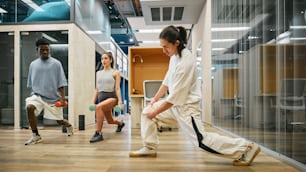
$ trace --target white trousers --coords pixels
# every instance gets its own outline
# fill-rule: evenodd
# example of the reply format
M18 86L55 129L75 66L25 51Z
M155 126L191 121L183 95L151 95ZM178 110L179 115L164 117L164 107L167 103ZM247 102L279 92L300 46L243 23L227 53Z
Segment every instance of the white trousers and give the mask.
M203 123L201 120L200 114L199 103L189 104L181 106L176 106L169 109L157 115L155 118L151 119L147 118L146 113L147 112L152 110L161 104L165 100L160 100L152 105L144 108L141 115L141 137L142 137L144 146L156 149L159 143L158 132L157 128L161 123L161 125L172 126L178 123L178 126L184 133L187 137L193 144L193 145L211 153L221 156L234 159L239 159L246 150L250 142L242 138L234 138L218 135L220 134L205 131Z

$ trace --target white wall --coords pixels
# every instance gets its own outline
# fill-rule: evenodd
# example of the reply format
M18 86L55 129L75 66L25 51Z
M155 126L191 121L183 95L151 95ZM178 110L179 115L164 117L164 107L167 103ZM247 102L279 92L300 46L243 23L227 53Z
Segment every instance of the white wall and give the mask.
M201 14L199 18L198 23L194 25L192 32L192 51L195 57L196 50L199 44L201 43L202 53L202 105L203 109L202 116L202 120L207 123L211 123L211 102L212 98L211 93L211 42L211 31L210 33L211 25L211 0L207 0L205 4Z
M92 124L95 122L95 116L94 112L90 112L88 108L90 104L92 104L95 86L95 42L91 39L85 34L76 26L72 25L69 30L69 36L68 40L69 44L69 60L68 58L69 69L68 73L69 77L69 104L70 104L68 120L72 122L77 129L78 125L78 117L81 113L85 115L85 125Z

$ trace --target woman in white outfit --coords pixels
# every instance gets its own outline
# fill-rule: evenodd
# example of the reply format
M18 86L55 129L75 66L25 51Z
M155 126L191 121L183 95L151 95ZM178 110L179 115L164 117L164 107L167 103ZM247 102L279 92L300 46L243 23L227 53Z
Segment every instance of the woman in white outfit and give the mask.
M143 141L143 148L130 152L129 157L140 157L147 156L156 157L156 151L159 141L158 139L157 124L163 124L170 125L178 123L178 125L183 131L188 138L194 145L199 147L204 150L217 155L233 159L233 165L242 166L252 165L251 164L256 156L260 151L260 147L256 144L241 138L233 138L220 135L216 133L206 132L200 117L200 103L201 95L197 80L197 71L196 62L190 51L185 48L187 31L182 27L167 26L160 34L160 44L162 47L165 54L171 57L168 70L161 86L156 94L149 104L144 109L141 115L141 134ZM168 97L164 100L158 100L168 91Z

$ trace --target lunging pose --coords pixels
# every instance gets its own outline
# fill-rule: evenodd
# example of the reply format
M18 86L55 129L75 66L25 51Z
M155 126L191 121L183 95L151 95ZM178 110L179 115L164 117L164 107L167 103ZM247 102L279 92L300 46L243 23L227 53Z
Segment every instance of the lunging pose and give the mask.
M143 147L138 150L130 152L129 157L151 156L154 157L157 155L156 151L158 146L159 140L158 141L157 123L161 123L169 126L178 123L178 125L193 144L198 147L204 150L217 155L233 159L233 165L242 166L252 165L251 164L256 156L260 151L260 147L256 144L241 138L233 138L220 135L216 133L206 132L202 123L200 116L200 103L201 95L197 80L197 70L195 58L194 58L189 50L185 48L186 40L186 30L182 27L168 26L162 30L159 37L163 52L170 57L169 67L162 84L154 97L148 105L143 109L141 116L141 136L143 140ZM158 100L168 91L169 91L168 96L165 100Z
M24 145L34 144L43 141L38 131L37 126L37 121L36 117L44 110L44 118L56 120L58 124L66 126L68 136L71 136L73 133L73 127L67 120L63 119L63 108L55 105L58 100L63 106L65 103L65 94L64 87L67 86L67 82L62 65L58 60L49 55L50 49L49 44L45 39L40 39L36 42L36 46L39 53L40 57L30 63L28 76L27 87L31 89L31 96L26 99L26 107L28 118L29 123L32 130L32 135L30 139Z
M105 117L109 124L116 124L117 126L116 132L121 132L121 131L125 124L123 121L114 120L112 112L113 108L117 105L122 108L122 103L120 87L120 82L121 78L120 76L120 72L114 69L113 68L114 59L111 52L105 52L101 58L101 62L103 66L102 70L97 71L96 76L96 89L93 101L94 105L98 99L98 103L96 106L96 130L94 134L90 140L90 143L96 142L104 140L102 133L103 122Z

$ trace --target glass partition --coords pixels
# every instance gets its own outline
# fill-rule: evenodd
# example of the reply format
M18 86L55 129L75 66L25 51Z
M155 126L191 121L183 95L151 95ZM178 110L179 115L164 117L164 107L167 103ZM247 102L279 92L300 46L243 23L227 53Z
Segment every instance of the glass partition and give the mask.
M252 140L276 152L293 159L298 163L302 163L305 168L306 156L304 153L306 150L304 139L306 136L306 112L305 107L306 67L306 1L298 0L273 0L269 1L259 0L214 0L212 3L212 26L211 30L212 36L212 79L213 97L212 101L213 109L213 123L215 125Z
M21 61L20 59L21 65L21 79L20 83L21 83L20 93L21 107L21 125L19 125L23 128L28 128L28 124L26 110L24 109L25 105L25 100L30 94L31 90L27 88L27 83L29 66L32 61L39 57L35 44L38 39L43 38L47 39L50 44L50 56L51 56L59 60L62 64L67 80L68 80L68 31L32 31L30 32L20 32L21 44ZM43 119L43 113L38 118L38 125L57 125L56 121L54 120ZM67 118L68 114L68 108L64 108L64 118ZM66 87L65 90L66 98L68 95L68 90Z
M89 34L92 39L100 45L103 49L108 50L110 49L111 39L111 28L109 18L109 10L105 4L104 1L94 0L75 0L75 23L80 27L88 34Z
M0 127L3 128L13 127L14 121L14 32L0 32L0 45L1 49L0 58L0 71L1 75L0 76Z
M57 21L70 21L70 0L15 0L1 0L0 5L0 23L9 23L26 22Z

